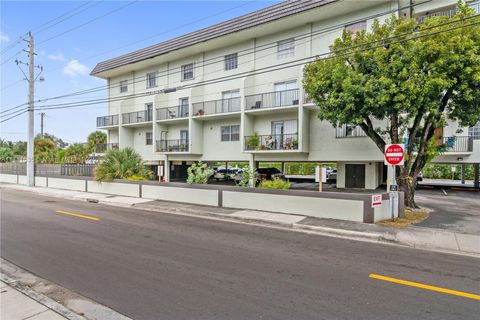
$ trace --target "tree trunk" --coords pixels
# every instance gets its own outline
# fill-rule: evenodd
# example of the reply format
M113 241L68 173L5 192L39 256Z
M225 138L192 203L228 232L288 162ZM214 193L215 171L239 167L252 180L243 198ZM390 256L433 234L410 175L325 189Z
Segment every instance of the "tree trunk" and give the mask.
M405 199L404 203L406 207L413 208L419 208L416 204L414 198L416 183L416 179L415 179L408 175L401 175L398 179L398 184L401 192L402 191L403 191L405 195Z

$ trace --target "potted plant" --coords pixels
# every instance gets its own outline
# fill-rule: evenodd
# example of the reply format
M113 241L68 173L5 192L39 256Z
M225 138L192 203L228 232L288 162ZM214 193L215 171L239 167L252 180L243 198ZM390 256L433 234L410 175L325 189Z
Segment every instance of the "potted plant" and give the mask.
M298 148L298 139L294 138L296 139L293 139L292 143L293 147L293 149L297 150Z
M185 145L184 144L180 144L179 147L179 151L185 151Z
M168 152L172 152L173 150L172 146L168 146Z
M257 149L257 151L260 145L260 139L258 135L259 134L255 132L253 135L248 138L247 142L247 146L248 150Z

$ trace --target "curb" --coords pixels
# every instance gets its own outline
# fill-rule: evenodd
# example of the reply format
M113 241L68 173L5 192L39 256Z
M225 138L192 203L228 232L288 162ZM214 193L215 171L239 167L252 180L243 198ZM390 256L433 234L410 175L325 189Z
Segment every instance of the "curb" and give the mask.
M1 280L11 287L22 293L28 297L47 307L49 309L70 320L87 320L87 319L77 314L50 298L42 294L38 293L27 287L21 285L15 280L3 273L1 273L0 276Z

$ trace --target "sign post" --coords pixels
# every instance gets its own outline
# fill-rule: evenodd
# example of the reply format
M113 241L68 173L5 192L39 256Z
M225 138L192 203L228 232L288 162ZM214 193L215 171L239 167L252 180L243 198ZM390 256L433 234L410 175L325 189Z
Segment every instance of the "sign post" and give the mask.
M323 183L326 182L327 182L326 175L326 168L323 168L323 165L321 164L315 167L315 182L318 182L319 184L319 192L322 192L323 190Z
M385 165L391 165L393 173L392 182L389 189L390 212L393 222L397 214L398 217L398 186L396 182L396 166L404 164L405 153L405 149L403 144L391 144L385 146L385 151L384 155Z

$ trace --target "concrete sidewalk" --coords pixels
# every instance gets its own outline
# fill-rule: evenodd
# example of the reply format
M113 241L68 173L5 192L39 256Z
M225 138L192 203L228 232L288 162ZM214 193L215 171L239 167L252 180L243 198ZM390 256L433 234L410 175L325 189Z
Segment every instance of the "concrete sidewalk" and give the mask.
M480 235L459 233L440 229L411 226L404 228L393 228L379 225L329 219L314 218L298 215L247 210L239 210L154 200L150 199L120 196L38 187L30 187L13 184L0 184L0 187L23 191L32 192L50 197L93 202L106 205L126 207L162 213L184 215L195 217L254 224L270 227L282 228L301 232L305 232L364 241L395 244L428 250L476 256L480 257Z

